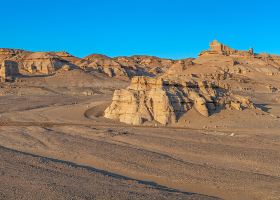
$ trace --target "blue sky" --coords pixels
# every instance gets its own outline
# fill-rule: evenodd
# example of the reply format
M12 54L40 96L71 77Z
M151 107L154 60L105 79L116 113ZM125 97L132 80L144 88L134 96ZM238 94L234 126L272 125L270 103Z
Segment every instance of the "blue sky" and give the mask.
M255 0L74 0L47 0L43 1L35 0L0 0L1 9L0 14L0 47L25 49L35 51L59 51L63 50L80 57L93 53L102 53L110 56L127 55L141 55L145 54L177 59L197 56L200 51L207 48L210 41L216 39L237 49L247 49L253 46L257 52L268 52L280 55L280 2L276 0L259 1Z

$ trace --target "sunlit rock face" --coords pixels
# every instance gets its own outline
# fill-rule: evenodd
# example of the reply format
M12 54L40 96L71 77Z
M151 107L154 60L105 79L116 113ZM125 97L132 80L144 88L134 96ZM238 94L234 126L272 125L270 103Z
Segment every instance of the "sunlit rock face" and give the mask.
M250 48L248 51L236 50L219 42L216 40L215 40L210 43L210 49L206 51L203 51L200 55L200 56L211 55L218 55L235 56L240 56L249 57L254 56L254 52L253 48Z
M30 73L34 73L51 74L60 69L66 65L70 66L74 66L54 53L38 52L34 52L36 53L31 53L23 57L19 62L21 67L22 68Z
M177 82L165 80L161 78L150 78L141 76L132 78L131 84L127 89L117 90L114 93L112 103L105 111L105 118L115 119L128 124L139 125L147 121L153 121L164 125L176 123L181 116L190 110L194 109L203 116L208 117L218 109L229 108L233 108L239 110L246 108L253 107L253 105L250 100L242 97L237 98L228 94L225 90L205 81L197 82Z

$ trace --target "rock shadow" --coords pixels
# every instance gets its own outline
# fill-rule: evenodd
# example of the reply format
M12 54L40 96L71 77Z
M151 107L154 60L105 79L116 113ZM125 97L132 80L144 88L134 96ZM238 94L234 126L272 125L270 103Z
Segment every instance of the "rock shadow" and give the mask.
M263 111L264 112L269 113L269 109L270 110L272 109L268 107L268 104L254 104L256 108L257 108Z

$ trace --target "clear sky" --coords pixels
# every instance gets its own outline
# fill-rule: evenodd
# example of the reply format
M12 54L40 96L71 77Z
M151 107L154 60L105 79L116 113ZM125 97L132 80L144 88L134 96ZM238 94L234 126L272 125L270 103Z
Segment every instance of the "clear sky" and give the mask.
M280 0L274 0L43 0L0 0L0 47L25 49L35 51L59 51L63 50L80 57L93 53L102 53L110 56L127 55L141 55L145 54L177 59L178 58L195 57L202 49L207 49L210 41L216 39L237 49L247 49L253 46L257 52L268 52L280 55Z

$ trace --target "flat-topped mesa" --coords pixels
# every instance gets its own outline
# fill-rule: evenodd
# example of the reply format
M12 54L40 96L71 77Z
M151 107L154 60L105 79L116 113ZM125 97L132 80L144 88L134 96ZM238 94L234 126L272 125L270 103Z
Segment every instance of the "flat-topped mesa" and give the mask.
M173 124L177 122L181 116L193 108L201 115L207 117L214 113L216 109L227 106L229 108L233 108L239 110L253 106L249 100L245 100L241 97L237 98L228 94L224 89L218 87L207 81L198 81L180 82L165 80L161 78L154 78L139 76L141 77L133 77L131 81L131 85L126 89L117 90L114 92L112 104L105 110L105 118L114 119L128 124L139 125L147 121L154 122L165 125L168 124Z
M216 40L214 40L214 41L210 43L210 49L205 51L202 51L199 56L220 55L229 56L233 56L240 57L238 56L245 57L250 57L254 56L254 52L253 48L251 48L247 51L237 50L231 48L221 43Z

